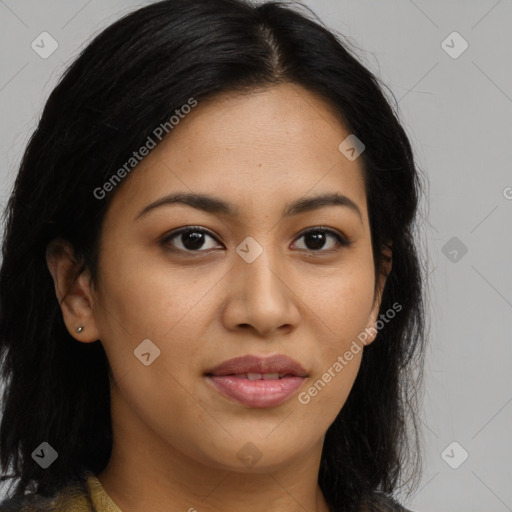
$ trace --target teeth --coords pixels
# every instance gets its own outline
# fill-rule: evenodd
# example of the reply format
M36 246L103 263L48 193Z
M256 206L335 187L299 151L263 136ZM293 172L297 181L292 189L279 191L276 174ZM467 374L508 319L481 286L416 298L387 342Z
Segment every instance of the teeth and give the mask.
M271 373L266 374L256 373L247 373L246 376L248 380L275 380L283 377L284 375L285 374Z

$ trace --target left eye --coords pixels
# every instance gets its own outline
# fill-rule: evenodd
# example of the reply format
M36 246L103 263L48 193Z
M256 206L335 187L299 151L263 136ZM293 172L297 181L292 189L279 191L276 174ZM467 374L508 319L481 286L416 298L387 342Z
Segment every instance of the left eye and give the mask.
M216 249L215 244L211 247L204 247L204 240L205 236L209 237L216 242L216 238L208 230L198 227L187 227L171 234L162 239L162 243L166 245L170 243L176 249L186 252L206 252L207 250ZM341 235L334 231L329 229L318 227L320 228L311 229L301 234L297 239L305 238L306 242L306 246L298 249L314 252L328 252L334 249L336 245L343 247L349 246L351 242ZM329 238L334 241L334 247L332 246L326 250L324 246ZM175 244L174 239L177 239L179 243ZM318 251L323 248L325 251Z
M329 229L321 228L316 228L306 232L302 234L299 238L304 238L310 242L306 244L305 250L316 252L324 246L328 238L334 239L336 243L334 245L338 244L340 246L344 247L349 245L350 241L340 235L336 232ZM328 253L328 250L323 251ZM333 247L330 248L332 251Z

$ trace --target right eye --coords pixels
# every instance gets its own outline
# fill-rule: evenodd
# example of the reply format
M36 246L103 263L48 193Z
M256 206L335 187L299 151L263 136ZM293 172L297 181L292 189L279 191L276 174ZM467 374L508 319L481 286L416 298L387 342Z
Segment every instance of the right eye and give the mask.
M200 227L187 226L189 227L182 228L167 235L160 242L165 246L171 245L172 249L176 249L183 252L208 252L206 251L216 248L214 247L208 247L204 250L205 237L209 237L216 241L216 239L210 231ZM177 238L177 243L173 242Z

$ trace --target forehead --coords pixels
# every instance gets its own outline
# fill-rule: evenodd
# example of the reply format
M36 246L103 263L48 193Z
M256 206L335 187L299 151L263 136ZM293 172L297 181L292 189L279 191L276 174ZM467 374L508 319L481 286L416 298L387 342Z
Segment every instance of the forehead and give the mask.
M350 134L340 121L329 103L296 84L281 84L267 89L240 94L225 93L201 102L175 126L169 136L150 152L120 186L111 207L134 211L171 192L196 192L218 196L242 208L264 202L270 205L287 203L304 196L330 192L340 192L350 197L365 212L366 202L361 159L350 161L339 149L339 145Z

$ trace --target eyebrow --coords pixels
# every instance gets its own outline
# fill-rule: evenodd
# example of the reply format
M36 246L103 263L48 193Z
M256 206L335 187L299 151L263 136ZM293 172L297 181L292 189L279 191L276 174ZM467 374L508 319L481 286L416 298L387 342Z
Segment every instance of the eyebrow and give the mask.
M233 205L218 198L202 194L194 193L174 193L159 199L143 208L135 218L136 220L146 215L151 211L163 206L167 206L175 204L184 204L211 214L220 214L228 216L235 217L239 215L239 210ZM362 215L361 211L356 203L348 197L339 193L329 193L300 199L286 206L282 216L288 217L330 206L340 206L345 207L358 214L362 223Z

